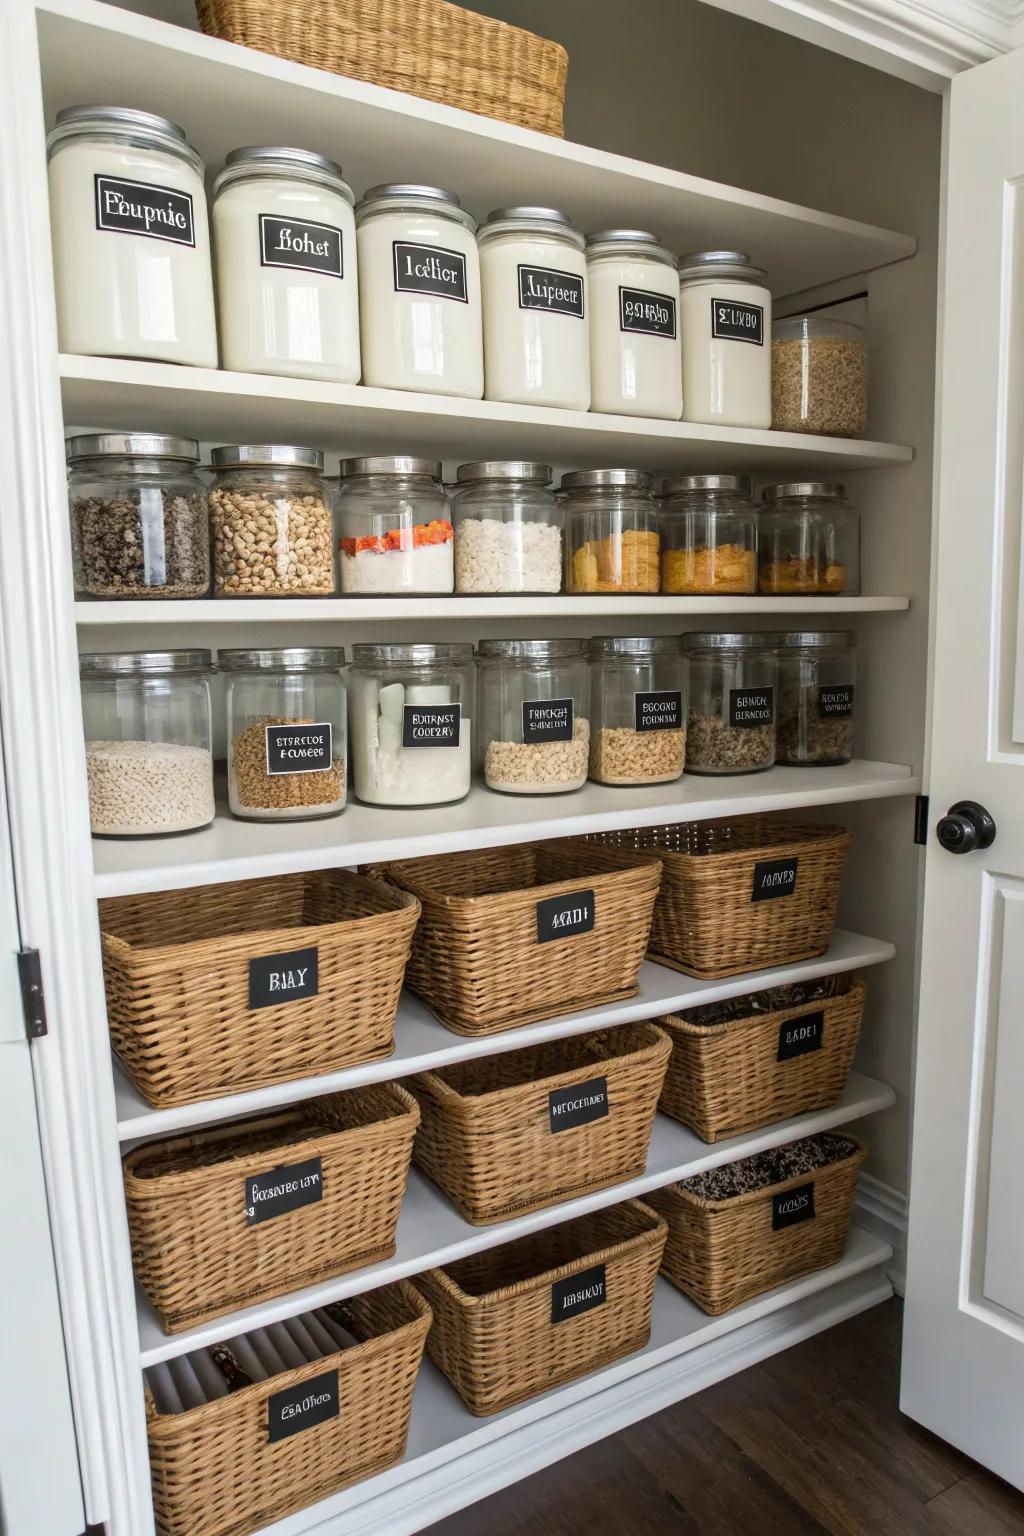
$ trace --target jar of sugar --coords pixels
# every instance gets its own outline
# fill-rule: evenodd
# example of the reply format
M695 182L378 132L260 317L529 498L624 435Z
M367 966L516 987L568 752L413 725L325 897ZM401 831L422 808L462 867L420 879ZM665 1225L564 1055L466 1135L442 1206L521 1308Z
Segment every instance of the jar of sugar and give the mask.
M338 519L342 592L350 595L413 594L420 593L449 594L453 589L453 529L449 500L442 481L441 462L413 457L384 455L342 460L336 506Z
M595 411L678 420L682 412L682 381L678 317L679 287L677 258L658 242L656 235L641 230L613 229L590 235L587 240L587 267L590 311L591 407Z
M455 528L455 589L461 593L558 593L562 584L562 515L551 487L551 465L522 461L486 461L459 465L452 505Z
M683 418L687 422L758 428L770 428L772 413L771 368L771 295L762 270L752 266L746 253L714 250L694 253L680 258L680 314L682 338Z
M390 806L429 806L460 800L468 794L471 781L471 717L473 710L473 647L467 643L354 645L349 688L349 731L355 793L362 802Z

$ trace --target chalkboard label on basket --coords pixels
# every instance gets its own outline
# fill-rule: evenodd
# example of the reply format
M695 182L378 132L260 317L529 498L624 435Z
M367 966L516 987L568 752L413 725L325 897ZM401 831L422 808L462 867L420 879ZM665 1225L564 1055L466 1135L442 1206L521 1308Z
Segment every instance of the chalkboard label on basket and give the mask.
M676 339L676 302L673 297L641 290L619 286L620 328L623 332L636 332L672 339Z
M821 1049L823 1045L824 1011L820 1010L783 1021L780 1025L777 1056L777 1062L788 1061Z
M584 298L583 279L576 275L558 270L519 264L518 269L519 290L519 308L549 311L582 319L584 315Z
M598 1077L583 1083L549 1092L549 1120L551 1133L556 1133L607 1117L609 1113L607 1077Z
M245 1216L248 1226L256 1225L305 1206L320 1202L323 1196L322 1158L318 1156L302 1162L275 1168L264 1173L247 1177L245 1183Z
M449 249L414 243L393 241L394 288L398 292L412 292L428 294L468 303L465 256Z
M268 1442L273 1444L338 1416L340 1411L338 1370L334 1369L304 1381L295 1386L270 1395L268 1399Z
M737 728L771 726L774 722L774 689L770 687L749 689L732 689L729 693L728 720L730 727Z
M635 728L637 732L682 729L682 698L680 690L655 690L634 693Z
M551 1322L555 1324L603 1305L606 1300L606 1266L602 1263L582 1272L577 1273L551 1285Z
M441 705L420 704L403 706L403 748L446 747L458 747L460 743L461 727L461 704Z
M524 701L522 707L524 744L572 741L574 728L574 704L571 698L548 700Z
M303 949L254 958L249 961L249 1008L254 1009L289 1002L318 995L318 946Z
M772 1231L779 1231L815 1217L814 1196L814 1184L812 1182L784 1191L772 1196Z
M763 326L764 311L763 307L739 301L711 298L713 338L736 340L762 346L764 341Z
M596 904L593 890L583 890L540 900L536 906L537 942L543 943L592 931L595 924Z
M96 174L94 180L96 229L101 231L126 233L193 247L196 243L192 195L165 186Z
M795 892L797 881L798 857L775 860L759 861L755 863L751 899L754 902L791 896Z
M286 268L343 278L343 254L342 229L314 221L298 221L259 214L260 265Z
M332 723L325 722L299 725L270 725L265 727L266 750L266 769L268 776L309 774L330 770L333 766Z
M819 686L817 693L817 707L819 717L824 719L835 718L850 718L853 712L854 684Z

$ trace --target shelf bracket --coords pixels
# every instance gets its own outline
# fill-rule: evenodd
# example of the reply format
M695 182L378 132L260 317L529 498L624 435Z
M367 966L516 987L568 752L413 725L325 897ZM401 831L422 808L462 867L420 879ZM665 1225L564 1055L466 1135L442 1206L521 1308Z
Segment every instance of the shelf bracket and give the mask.
M48 1034L39 950L25 947L19 951L17 957L26 1033L30 1041Z

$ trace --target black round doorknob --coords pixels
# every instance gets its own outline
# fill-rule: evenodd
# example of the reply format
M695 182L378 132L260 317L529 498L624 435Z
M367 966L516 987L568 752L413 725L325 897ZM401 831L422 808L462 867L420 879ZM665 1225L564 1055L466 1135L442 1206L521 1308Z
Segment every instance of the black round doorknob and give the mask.
M990 847L996 836L996 823L987 809L978 802L963 800L955 803L939 821L936 830L938 840L945 850L954 854L963 854Z

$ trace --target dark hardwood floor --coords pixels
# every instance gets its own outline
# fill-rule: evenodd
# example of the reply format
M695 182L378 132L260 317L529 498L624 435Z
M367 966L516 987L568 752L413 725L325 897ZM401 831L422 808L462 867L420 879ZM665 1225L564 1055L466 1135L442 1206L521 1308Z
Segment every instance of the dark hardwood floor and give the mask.
M1015 1536L1024 1536L1024 1497L900 1414L898 1409L899 1303L894 1299L590 1447L430 1528L429 1536L746 1536Z

